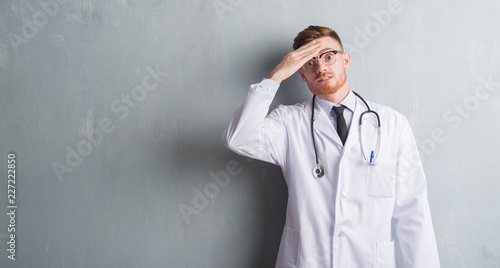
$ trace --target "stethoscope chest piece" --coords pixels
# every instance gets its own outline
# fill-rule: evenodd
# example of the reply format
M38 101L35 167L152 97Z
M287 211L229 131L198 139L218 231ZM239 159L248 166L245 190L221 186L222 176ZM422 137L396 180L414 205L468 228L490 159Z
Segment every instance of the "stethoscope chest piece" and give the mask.
M316 164L318 165L315 165L312 171L313 172L313 176L316 178L320 178L325 175L324 167L322 165Z

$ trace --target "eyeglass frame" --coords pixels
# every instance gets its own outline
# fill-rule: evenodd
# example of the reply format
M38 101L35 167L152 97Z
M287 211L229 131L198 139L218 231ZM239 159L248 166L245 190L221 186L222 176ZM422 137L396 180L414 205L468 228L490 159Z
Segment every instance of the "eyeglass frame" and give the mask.
M305 67L308 62L312 60L316 60L315 61L317 65L318 60L316 59L320 59L322 63L328 66L332 65L336 63L336 59L333 63L329 64L325 63L321 57L326 54L332 52L334 53L334 55L340 54L344 54L346 52L342 50L330 50L322 53L317 57L314 57L307 61L302 67L302 68L306 70L310 69L312 68L307 68Z

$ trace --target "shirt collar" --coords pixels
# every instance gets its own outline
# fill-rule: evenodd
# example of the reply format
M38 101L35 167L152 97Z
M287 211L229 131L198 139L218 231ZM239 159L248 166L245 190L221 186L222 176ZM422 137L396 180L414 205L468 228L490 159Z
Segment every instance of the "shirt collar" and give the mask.
M356 105L356 100L355 95L354 95L352 90L349 89L349 92L346 97L342 100L340 104L338 104L322 99L318 97L316 99L317 102L320 106L325 112L328 115L334 106L338 106L342 105L349 109L352 112L354 112Z

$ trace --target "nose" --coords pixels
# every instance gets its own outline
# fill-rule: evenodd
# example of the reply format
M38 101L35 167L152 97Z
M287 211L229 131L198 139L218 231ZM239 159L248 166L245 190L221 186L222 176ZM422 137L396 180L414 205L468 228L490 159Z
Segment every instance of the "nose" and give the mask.
M317 74L318 73L326 72L327 70L327 65L324 64L321 60L317 60L316 62L316 66L315 66Z

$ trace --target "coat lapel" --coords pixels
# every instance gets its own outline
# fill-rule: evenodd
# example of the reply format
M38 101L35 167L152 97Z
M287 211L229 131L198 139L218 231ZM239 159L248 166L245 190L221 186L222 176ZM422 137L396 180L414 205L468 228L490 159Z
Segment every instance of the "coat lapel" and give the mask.
M363 104L356 97L356 103L355 108L352 119L344 149L349 149L353 146L355 146L359 144L359 121L361 113L365 111Z
M347 148L354 146L359 143L359 120L361 113L366 110L361 102L356 97L356 104L352 119L347 138L345 146L343 145L337 132L328 117L320 106L315 102L314 109L314 129L317 136L320 132L329 137L335 142L342 147ZM312 99L309 103L309 107L312 103Z
M338 134L332 124L330 120L321 107L316 103L315 102L314 109L314 129L316 133L314 134L318 135L322 135L319 132L323 133L323 136L327 136L328 137L341 146L342 146L342 143ZM311 102L309 103L312 103L312 99Z

